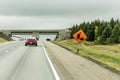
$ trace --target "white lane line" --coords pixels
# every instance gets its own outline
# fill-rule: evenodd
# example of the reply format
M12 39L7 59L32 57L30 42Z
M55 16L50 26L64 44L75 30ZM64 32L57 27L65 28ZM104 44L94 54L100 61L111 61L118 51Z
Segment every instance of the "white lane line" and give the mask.
M45 53L45 55L49 63L54 75L56 80L61 80L59 76L54 67L50 59L47 54L46 50L42 42L40 41L41 44Z

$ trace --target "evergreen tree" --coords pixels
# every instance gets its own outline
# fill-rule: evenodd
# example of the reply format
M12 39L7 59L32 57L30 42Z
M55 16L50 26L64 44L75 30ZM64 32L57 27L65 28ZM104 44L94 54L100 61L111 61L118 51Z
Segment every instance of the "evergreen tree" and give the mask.
M120 34L119 37L118 43L120 43Z
M99 40L101 40L99 42L103 44L106 44L106 40L110 37L112 29L110 25L108 24L107 26L103 31L101 36Z
M118 24L116 24L114 28L110 37L110 42L113 43L119 43L120 33L120 25Z
M75 33L79 30L79 26L77 25L73 25L73 27L71 29L70 38L73 38L74 33Z
M73 38L73 35L76 31L76 26L74 24L73 27L71 29L70 38Z
M101 25L100 24L100 20L98 19L94 21L94 24L97 26Z
M117 19L116 21L117 22L115 23L120 25L119 19Z
M106 27L108 23L103 21L104 22L100 22L102 23L97 27L99 28L98 31L98 36L101 36L103 31Z
M94 40L97 40L98 36L99 36L98 31L99 29L97 25L95 28L95 36Z
M114 28L115 24L115 22L113 18L112 18L110 22L111 27Z
M115 20L112 18L109 22L105 21L101 21L98 19L94 21L90 22L92 23L88 22L84 22L78 25L72 25L74 26L70 29L71 31L70 36L71 34L71 38L73 38L73 34L77 32L78 30L82 29L86 34L88 38L86 39L89 41L94 41L98 43L106 44L111 43L120 43L120 23L118 19L116 20Z
M86 39L89 41L94 41L95 33L94 32L95 28L93 24L89 25L91 26L88 26L86 35L87 35L88 38Z

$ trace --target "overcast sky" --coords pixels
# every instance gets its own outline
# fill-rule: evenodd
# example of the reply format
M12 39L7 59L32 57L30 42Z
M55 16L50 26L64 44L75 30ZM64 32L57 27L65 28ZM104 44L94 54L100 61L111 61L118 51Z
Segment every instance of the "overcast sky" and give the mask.
M92 21L99 18L101 20L110 20L112 17L116 19L120 19L120 0L0 0L0 29L63 29L71 27L75 24L79 24L83 22L83 21L87 22L88 21Z

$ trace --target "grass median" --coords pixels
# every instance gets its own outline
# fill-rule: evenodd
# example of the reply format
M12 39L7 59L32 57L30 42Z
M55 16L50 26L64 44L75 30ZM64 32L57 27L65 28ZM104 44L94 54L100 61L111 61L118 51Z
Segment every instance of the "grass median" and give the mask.
M106 66L108 66L116 70L120 71L120 44L112 45L94 45L94 43L92 42L84 42L80 44L77 44L75 40L73 39L69 39L71 40L62 40L54 41L54 43L58 44L67 48L73 51L74 52L76 52L78 47L79 51L80 52L77 52L78 55L82 55L83 56L88 57L97 61L101 63Z

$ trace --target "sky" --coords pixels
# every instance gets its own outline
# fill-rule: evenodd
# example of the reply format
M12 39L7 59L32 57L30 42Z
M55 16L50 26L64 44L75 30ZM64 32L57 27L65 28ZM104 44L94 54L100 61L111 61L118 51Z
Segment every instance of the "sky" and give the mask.
M75 24L79 24L83 22L83 21L87 22L90 21L94 21L94 20L99 18L101 20L110 20L112 17L116 19L120 19L120 0L0 0L0 29L63 29L72 27Z

